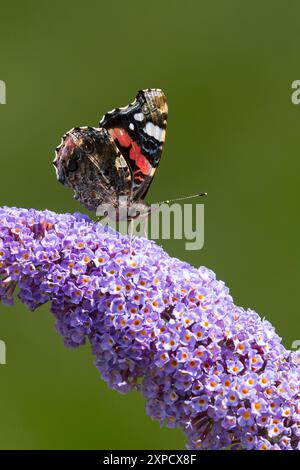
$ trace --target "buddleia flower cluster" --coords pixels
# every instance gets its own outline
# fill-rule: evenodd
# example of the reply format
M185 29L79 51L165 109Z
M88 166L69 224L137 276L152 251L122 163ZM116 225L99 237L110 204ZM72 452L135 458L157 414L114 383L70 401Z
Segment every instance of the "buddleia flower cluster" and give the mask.
M89 341L95 359L95 363L103 378L112 389L125 393L133 389L140 390L146 399L146 409L149 416L166 426L183 428L190 449L300 449L300 362L298 354L285 349L271 324L253 311L237 307L223 282L218 280L212 271L204 267L197 269L184 262L169 256L161 247L146 239L123 236L80 214L58 214L51 212L2 207L0 211L0 297L3 303L11 305L15 294L31 311L49 301L51 311L55 317L57 330L62 336L67 347L78 347Z

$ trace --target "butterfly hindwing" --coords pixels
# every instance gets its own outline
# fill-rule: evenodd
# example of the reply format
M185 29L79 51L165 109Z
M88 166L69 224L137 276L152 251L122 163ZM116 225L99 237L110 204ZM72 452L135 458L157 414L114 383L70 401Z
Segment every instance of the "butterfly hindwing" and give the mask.
M104 203L109 204L115 207L118 205L118 198L123 195L128 197L131 193L132 179L129 167L125 159L117 147L112 137L107 130L103 128L82 127L71 129L63 138L61 144L56 150L56 156L54 163L59 181L74 190L75 196L84 206L91 210L95 210Z
M131 199L135 201L143 199L147 192L159 163L165 138L168 109L165 94L159 89L146 89L138 92L135 101L124 108L118 108L106 114L100 122L99 126L107 129L114 140L121 153L125 158L131 171L132 177Z

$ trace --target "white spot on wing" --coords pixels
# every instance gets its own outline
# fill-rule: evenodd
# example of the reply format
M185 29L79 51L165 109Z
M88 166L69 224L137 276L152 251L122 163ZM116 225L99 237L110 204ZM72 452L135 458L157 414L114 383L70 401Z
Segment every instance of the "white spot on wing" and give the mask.
M135 113L134 115L134 119L138 121L143 121L144 119L144 114L142 113Z
M159 141L163 141L164 139L164 130L158 126L153 124L152 122L147 122L146 126L144 128L144 132L148 134L149 136L153 137L157 140Z
M127 164L124 158L120 155L116 158L115 163L115 165L117 169L122 168L126 168L127 166Z
M130 123L129 126L130 129L133 130L134 130L134 124L132 123Z

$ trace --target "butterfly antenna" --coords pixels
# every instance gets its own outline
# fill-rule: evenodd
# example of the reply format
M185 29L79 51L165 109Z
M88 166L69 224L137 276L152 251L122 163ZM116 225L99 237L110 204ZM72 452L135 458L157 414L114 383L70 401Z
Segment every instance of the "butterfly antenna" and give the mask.
M192 195L178 198L166 200L162 201L157 204L165 204L163 203L169 204L173 202L185 200L194 198L199 197L205 196L208 194L205 192L201 193L199 193Z

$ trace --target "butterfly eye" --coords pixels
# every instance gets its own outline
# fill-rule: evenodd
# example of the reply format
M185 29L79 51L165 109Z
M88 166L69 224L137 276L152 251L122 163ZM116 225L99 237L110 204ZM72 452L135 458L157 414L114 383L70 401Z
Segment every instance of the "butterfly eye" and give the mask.
M78 160L75 158L71 158L73 159L70 159L68 166L68 170L72 172L76 171L78 168Z

